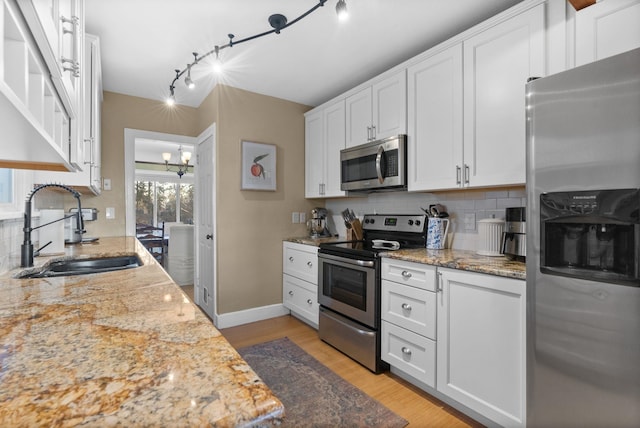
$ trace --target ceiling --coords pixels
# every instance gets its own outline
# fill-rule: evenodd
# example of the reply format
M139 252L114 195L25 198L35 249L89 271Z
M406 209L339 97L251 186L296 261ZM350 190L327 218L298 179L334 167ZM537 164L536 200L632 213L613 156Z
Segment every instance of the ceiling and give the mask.
M187 89L183 80L176 83L175 95L177 104L198 107L216 84L221 83L254 92L313 106L320 104L507 8L521 1L513 0L346 0L350 16L346 22L338 21L335 11L336 0L328 0L324 6L299 22L283 30L279 35L273 34L221 51L220 56L225 66L224 74L216 79L203 62L193 68L192 77L198 86L193 90ZM85 0L86 32L100 36L104 90L163 101L169 94L169 86L175 75L175 69L184 69L193 59L192 51L202 54L228 42L227 34L234 33L237 40L272 29L267 18L274 13L283 14L291 21L315 5L316 0Z

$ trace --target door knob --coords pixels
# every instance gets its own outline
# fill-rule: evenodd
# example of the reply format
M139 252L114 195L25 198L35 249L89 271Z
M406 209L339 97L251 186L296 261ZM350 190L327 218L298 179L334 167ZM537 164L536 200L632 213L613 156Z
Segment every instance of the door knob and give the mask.
M206 237L206 239L212 239L213 237L213 235L211 234L207 234Z

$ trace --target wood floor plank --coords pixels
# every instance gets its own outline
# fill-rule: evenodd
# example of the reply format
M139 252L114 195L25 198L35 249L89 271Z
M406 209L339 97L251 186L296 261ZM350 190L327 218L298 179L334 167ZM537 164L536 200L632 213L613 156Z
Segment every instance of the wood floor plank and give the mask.
M220 331L235 348L239 348L280 338L287 337L307 352L340 376L410 422L408 427L483 427L480 423L468 417L460 412L389 372L376 375L319 339L316 330L292 316L285 316L224 329Z

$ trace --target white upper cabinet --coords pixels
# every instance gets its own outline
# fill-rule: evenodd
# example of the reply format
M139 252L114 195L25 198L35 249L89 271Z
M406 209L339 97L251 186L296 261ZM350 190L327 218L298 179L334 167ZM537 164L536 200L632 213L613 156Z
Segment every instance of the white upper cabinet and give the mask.
M463 158L463 89L462 42L443 51L439 52L408 68L408 177L408 190L443 189L460 187L461 174L460 165Z
M403 70L373 84L346 98L345 102L346 118L346 147L351 147L363 144L369 141L377 140L400 134L406 134L406 71Z
M606 0L577 11L575 15L575 60L576 66L582 65L640 47L640 0Z
M319 109L305 115L305 195L307 198L322 197L322 188L324 181L324 155L325 147L323 133L323 110Z
M345 149L345 104L344 99L322 108L312 111L305 116L305 197L309 198L326 197L339 197L344 196L345 192L340 190L340 150Z
M483 187L521 184L525 182L525 84L530 76L542 76L544 72L545 41L544 32L544 5L540 4L517 15L507 18L448 47L440 47L426 53L424 59L408 68L408 190L418 191L450 189L462 187Z
M95 36L86 34L84 47L85 51L83 66L83 94L82 111L83 123L79 128L83 135L80 140L84 146L83 150L82 169L78 169L74 172L37 171L34 176L35 182L41 184L52 182L64 184L75 188L81 192L89 192L96 195L100 194L102 186L101 173L101 107L103 97L99 39Z
M0 33L3 39L0 48L0 123L5 144L0 144L0 167L7 168L42 169L65 171L73 170L70 155L70 137L77 132L75 111L70 110L72 97L78 96L79 92L69 96L56 78L60 75L59 70L48 63L46 53L50 48L33 37L39 31L31 23L25 20L26 13L20 9L15 1L3 0L0 9Z
M464 41L463 47L464 75L464 158L461 164L463 186L481 187L520 184L525 184L525 84L530 76L544 76L545 50L545 16L544 3L496 25Z

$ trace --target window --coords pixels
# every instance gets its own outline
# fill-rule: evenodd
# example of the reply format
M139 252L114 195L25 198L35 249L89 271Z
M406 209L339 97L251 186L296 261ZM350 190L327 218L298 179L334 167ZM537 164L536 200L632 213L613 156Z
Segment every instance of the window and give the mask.
M180 222L189 224L193 224L193 184L144 180L139 180L135 182L136 202L136 223L142 223L157 226L164 222Z
M0 205L11 204L13 201L14 184L13 173L13 169L0 169Z
M24 204L24 199L32 189L33 181L33 171L14 169L8 169L0 168L0 219L9 219L20 218L23 216Z

